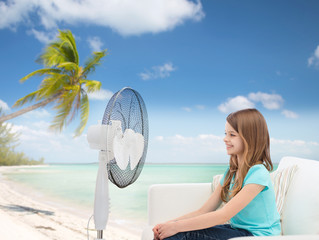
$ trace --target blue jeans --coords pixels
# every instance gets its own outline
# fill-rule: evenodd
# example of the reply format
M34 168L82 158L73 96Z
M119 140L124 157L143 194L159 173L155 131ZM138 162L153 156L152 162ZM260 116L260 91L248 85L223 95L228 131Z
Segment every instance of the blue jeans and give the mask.
M252 236L254 235L250 232L246 230L242 229L236 229L231 227L230 224L218 225L207 229L191 231L187 232L181 232L173 236L164 239L167 240L227 240L234 237Z

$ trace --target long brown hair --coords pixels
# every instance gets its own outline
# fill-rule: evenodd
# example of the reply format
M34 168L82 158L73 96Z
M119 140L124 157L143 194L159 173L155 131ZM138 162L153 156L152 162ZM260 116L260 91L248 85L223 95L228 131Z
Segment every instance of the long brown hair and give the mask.
M226 174L221 193L221 199L225 202L229 201L233 197L241 190L244 179L249 169L256 164L263 164L270 172L273 168L272 162L270 156L270 140L266 122L262 114L257 109L245 109L229 114L226 120L236 131L242 139L244 143L244 150L243 159L240 168L237 157L236 155L230 155L229 170ZM232 179L236 174L236 177L230 195L229 194L229 190Z

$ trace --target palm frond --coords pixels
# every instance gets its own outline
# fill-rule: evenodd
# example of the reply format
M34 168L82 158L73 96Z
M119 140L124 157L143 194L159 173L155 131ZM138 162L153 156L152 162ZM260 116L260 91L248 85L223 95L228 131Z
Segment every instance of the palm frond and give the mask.
M35 91L19 99L14 103L13 107L18 107L22 106L26 103L28 102L32 102L34 99L35 98L36 98L39 93L39 90L38 90L36 91Z
M57 68L62 68L67 71L73 71L78 72L79 70L79 65L73 62L62 62L64 63L59 63L61 64L57 65Z
M107 50L106 49L100 52L94 52L90 58L85 62L83 71L83 75L86 76L90 73L95 71L95 67L101 64L101 59L107 54Z
M76 86L68 87L67 86L67 91L66 91L59 97L58 104L53 108L58 111L52 122L51 126L50 124L50 129L60 131L64 128L63 127L67 125L67 119L72 109L74 100L77 95L78 91L77 92Z
M80 80L81 85L82 84L84 84L85 87L87 92L90 93L97 91L99 91L101 87L101 83L100 81L92 80Z
M81 100L81 119L80 124L76 130L75 133L75 137L81 135L87 123L89 115L89 102L87 94L83 94Z
M77 50L75 41L71 31L68 30L64 31L59 30L59 35L58 35L56 40L48 44L44 51L39 57L36 61L47 66L56 66L64 62L72 62L76 64L79 64L79 58Z
M40 76L47 75L45 74L60 73L61 71L62 70L51 68L43 68L45 69L40 69L33 72L20 79L20 82L24 82L28 79L32 77L37 75Z
M73 63L79 64L79 58L77 50L76 43L71 31L69 30L61 31L59 30L60 33L58 37L60 40L60 47L61 51L63 51L65 55L70 62L75 62Z
M45 48L43 53L41 54L37 60L37 62L49 67L54 67L61 63L66 61L65 57L61 52L59 48L59 44L55 42L53 42Z
M69 75L59 74L57 75L53 75L47 78L43 79L41 83L39 88L39 92L37 100L44 98L47 98L52 96L59 92L61 92L64 88L64 87L69 85L68 80Z
M80 108L81 93L82 93L80 86L81 85L75 85L77 86L72 86L72 91L75 92L76 92L76 96L73 101L72 106L73 104L72 109L73 109L71 115L70 113L69 118L67 124L69 124L74 118L77 114L77 113Z

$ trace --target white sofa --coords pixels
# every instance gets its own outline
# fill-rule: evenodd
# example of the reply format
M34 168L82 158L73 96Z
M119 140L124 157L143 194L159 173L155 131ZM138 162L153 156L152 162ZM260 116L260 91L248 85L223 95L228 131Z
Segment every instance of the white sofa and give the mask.
M258 239L273 240L277 239L284 240L299 240L319 240L319 161L292 157L285 157L281 159L277 171L279 171L297 164L297 169L294 174L287 192L284 203L281 216L283 236L273 237L259 237ZM197 183L195 184L164 184L152 185L149 190L148 199L148 227L145 228L142 234L142 240L153 240L152 229L154 225L171 219L197 209L206 201L212 192L211 183ZM243 239L247 240L252 237L236 238L236 240Z

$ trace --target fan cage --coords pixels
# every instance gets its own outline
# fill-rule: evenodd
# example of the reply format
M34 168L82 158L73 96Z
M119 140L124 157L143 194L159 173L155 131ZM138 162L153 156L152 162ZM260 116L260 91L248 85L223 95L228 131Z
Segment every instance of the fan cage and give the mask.
M148 139L149 135L148 128L148 117L144 101L138 92L128 87L126 87L114 94L110 100L107 106L101 123L106 125L111 124L111 120L120 120L121 122L123 134L126 129L131 129L138 133L142 134L144 138L144 150L141 158L139 162L136 167L132 171L129 163L125 170L121 170L116 163L116 158L111 159L107 165L108 177L111 182L120 188L123 188L135 182L139 176L142 170L143 166L145 162L148 145Z

